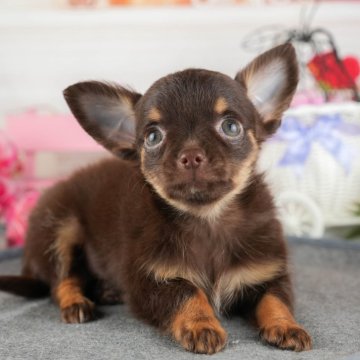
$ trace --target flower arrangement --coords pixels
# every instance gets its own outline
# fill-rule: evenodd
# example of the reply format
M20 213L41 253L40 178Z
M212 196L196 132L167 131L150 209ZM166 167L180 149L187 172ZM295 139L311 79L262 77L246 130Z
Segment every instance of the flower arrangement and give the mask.
M30 211L36 203L39 194L37 190L28 187L22 180L22 174L24 169L24 165L18 150L14 144L4 134L0 132L0 219L5 225L5 229L6 245L12 247L23 245L24 241L27 224L27 219Z
M333 35L327 28L317 27L313 27L312 23L321 3L318 0L302 6L299 16L299 25L293 28L288 28L278 25L266 25L256 29L250 33L243 39L242 46L245 50L259 52L282 43L290 42L296 47L300 68L300 82L292 103L292 107L307 104L319 104L331 102L338 103L352 101L360 102L360 95L358 87L358 80L360 73L360 60L355 56L350 56L342 57Z
M321 88L326 90L339 89L351 89L356 81L357 77L359 76L360 70L359 62L357 58L349 55L340 62L337 57L336 53L332 51L315 55L308 64L309 69Z

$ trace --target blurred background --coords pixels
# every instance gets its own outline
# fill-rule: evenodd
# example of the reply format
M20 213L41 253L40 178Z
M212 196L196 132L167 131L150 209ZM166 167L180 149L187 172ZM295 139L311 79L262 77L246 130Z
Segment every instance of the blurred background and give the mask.
M264 147L259 164L260 170L266 170L268 180L274 192L281 219L288 235L311 238L336 237L347 241L360 239L360 107L359 103L360 1L211 0L1 0L0 5L0 214L4 236L1 237L0 248L19 246L23 244L28 214L43 189L77 168L108 154L82 131L70 114L62 97L62 90L72 83L90 79L114 81L143 92L157 79L169 73L190 67L197 67L220 71L232 76L257 54L285 41L290 41L296 46L301 68L301 81L291 108L285 115L280 130Z

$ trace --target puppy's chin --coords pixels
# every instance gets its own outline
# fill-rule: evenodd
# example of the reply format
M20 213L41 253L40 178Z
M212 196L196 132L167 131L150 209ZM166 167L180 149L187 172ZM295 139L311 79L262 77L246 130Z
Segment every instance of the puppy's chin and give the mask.
M167 187L165 191L167 195L168 199L185 204L194 207L201 207L207 205L213 204L220 200L228 193L234 188L232 180L222 180L220 181L216 181L208 182L204 181L188 182L184 182L173 184Z
M241 193L246 186L253 170L256 157L256 151L243 162L242 166L238 166L231 172L231 176L216 178L214 175L210 176L193 177L187 179L174 173L172 177L162 171L148 171L142 166L143 173L147 182L151 184L157 194L167 203L180 212L190 214L196 217L212 222L220 218L224 211L230 207L237 195Z
M152 185L158 195L175 209L182 213L186 213L207 221L215 221L220 216L237 194L241 191L242 185L236 183L233 179L214 182L197 183L196 184L186 182L173 184L164 186L153 176L151 177L147 177L147 181Z

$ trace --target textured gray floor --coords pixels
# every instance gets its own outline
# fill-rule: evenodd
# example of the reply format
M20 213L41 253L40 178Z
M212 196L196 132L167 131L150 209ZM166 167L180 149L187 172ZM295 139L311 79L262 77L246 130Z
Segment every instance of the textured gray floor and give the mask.
M258 341L256 332L239 318L222 321L229 334L229 344L224 351L211 357L211 359L267 360L298 359L344 359L351 360L360 359L360 247L355 246L345 249L333 244L312 246L305 242L291 243L291 252L293 260L297 299L296 315L299 322L305 326L314 338L314 349L308 352L296 353L278 350L262 344ZM68 325L60 323L58 310L48 299L37 301L29 301L0 292L0 359L122 359L153 359L160 360L205 359L205 355L194 355L183 350L169 339L160 335L152 328L142 324L131 316L125 306L103 307L104 317L95 322L79 325ZM0 274L12 274L19 272L19 259L0 261Z

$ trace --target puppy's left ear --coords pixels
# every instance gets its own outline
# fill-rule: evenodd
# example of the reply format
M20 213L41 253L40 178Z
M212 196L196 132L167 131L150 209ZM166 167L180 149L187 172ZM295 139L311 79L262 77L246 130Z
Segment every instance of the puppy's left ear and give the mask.
M79 82L71 86L64 90L64 96L67 103L73 114L86 132L107 149L116 155L124 158L131 159L136 158L137 154L134 144L135 136L135 113L134 108L141 95L116 84L105 83L96 81Z
M294 47L289 43L273 48L257 57L241 71L237 74L235 79L244 85L247 91L248 96L261 116L263 120L265 128L268 134L273 133L280 125L283 112L289 107L296 89L298 82L298 65Z

